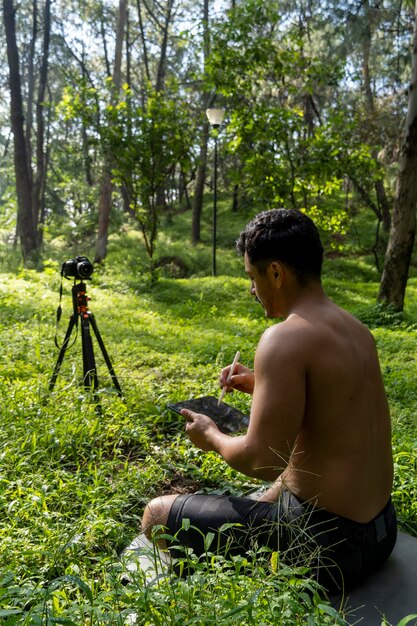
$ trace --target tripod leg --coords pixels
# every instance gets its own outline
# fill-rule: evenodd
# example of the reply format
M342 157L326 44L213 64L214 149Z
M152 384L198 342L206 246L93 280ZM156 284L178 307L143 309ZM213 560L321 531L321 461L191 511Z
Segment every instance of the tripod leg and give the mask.
M98 380L93 348L89 325L89 315L81 318L81 331L82 341L83 359L84 381L84 385L86 389L95 391L98 387Z
M73 315L71 315L67 330L65 336L63 343L61 347L55 367L49 383L49 391L52 392L54 388L65 354L73 328L75 323L75 319Z
M105 347L100 333L96 322L93 313L90 316L90 322L92 326L98 343L102 352L105 361L112 379L114 386L118 393L119 397L122 397L122 391L115 372L108 354Z

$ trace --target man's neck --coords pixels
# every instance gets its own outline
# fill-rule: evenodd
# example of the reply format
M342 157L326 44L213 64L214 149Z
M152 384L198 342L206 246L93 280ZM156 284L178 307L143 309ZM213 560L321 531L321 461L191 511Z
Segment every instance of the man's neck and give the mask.
M306 310L310 310L314 306L324 303L328 298L324 291L323 287L320 281L311 281L305 285L299 285L297 282L290 286L285 295L284 309L283 313L285 319L292 314Z

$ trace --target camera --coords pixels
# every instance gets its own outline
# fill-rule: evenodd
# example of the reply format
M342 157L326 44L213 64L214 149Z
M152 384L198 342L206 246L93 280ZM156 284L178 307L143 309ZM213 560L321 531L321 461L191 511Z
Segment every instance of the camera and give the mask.
M78 256L62 264L61 275L67 278L73 277L80 280L89 280L94 269L92 264L87 257L83 256Z

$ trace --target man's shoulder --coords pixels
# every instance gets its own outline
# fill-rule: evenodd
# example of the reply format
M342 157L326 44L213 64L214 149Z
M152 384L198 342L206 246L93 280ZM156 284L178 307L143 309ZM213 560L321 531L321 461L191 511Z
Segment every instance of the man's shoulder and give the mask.
M330 302L329 305L318 312L314 311L294 312L285 319L271 326L265 330L259 343L260 347L267 352L278 348L288 354L306 355L312 352L317 356L317 351L322 350L324 346L331 346L341 341L346 342L348 337L369 347L370 343L374 341L372 334L366 326L349 313Z
M301 335L305 336L310 335L314 335L316 332L315 324L310 320L297 313L293 313L285 319L272 325L265 330L262 337L269 341L278 338L281 340L285 338L289 338L294 339L295 336Z
M315 331L311 324L308 323L300 317L296 315L291 315L290 317L267 328L262 335L258 345L258 350L265 355L285 355L287 359L291 354L298 355L308 352L308 347L314 340Z

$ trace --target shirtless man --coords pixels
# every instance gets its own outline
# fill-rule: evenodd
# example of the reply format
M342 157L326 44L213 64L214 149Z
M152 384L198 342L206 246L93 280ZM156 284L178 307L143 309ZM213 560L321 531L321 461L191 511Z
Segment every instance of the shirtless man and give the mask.
M233 468L247 475L273 482L259 501L231 496L190 495L160 497L148 504L143 517L144 532L150 537L154 525L163 525L183 543L192 547L197 554L205 552L200 533L180 528L185 517L203 532L216 531L225 523L240 524L235 529L217 533L220 549L244 553L255 543L279 550L281 561L296 565L308 565L321 583L331 591L355 585L388 558L396 541L396 516L390 499L393 477L390 419L376 348L372 335L359 321L337 306L326 295L320 282L323 251L318 232L310 218L297 211L278 209L261 213L246 226L237 243L238 250L244 257L246 271L251 281L251 292L261 303L267 317L284 319L265 331L256 349L253 372L239 363L227 388L253 394L249 426L245 434L236 437L223 434L209 417L183 409L187 434L195 445L205 451L216 451ZM230 366L221 371L220 385L226 385Z

